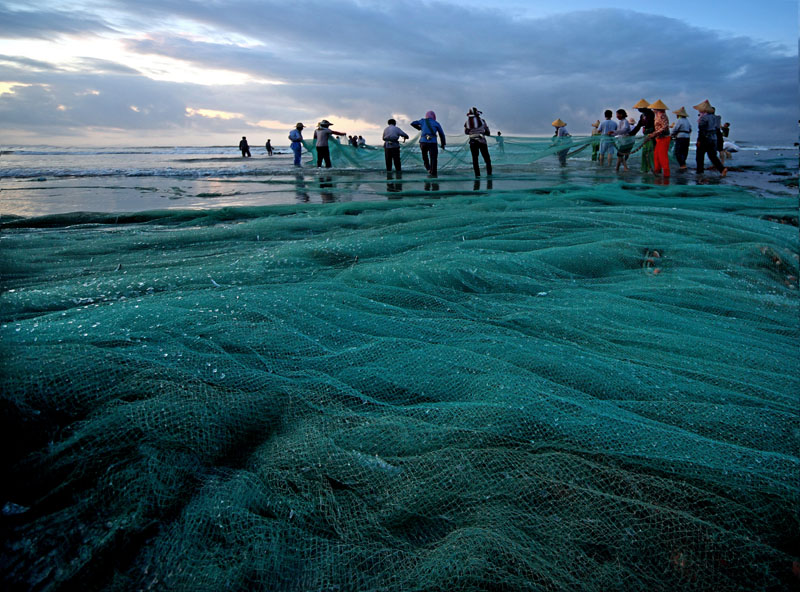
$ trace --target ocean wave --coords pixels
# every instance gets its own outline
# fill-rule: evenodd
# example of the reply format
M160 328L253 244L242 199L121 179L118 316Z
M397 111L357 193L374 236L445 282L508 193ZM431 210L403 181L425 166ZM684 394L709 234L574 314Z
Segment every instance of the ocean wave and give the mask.
M194 147L179 146L175 147L111 147L107 148L89 147L59 147L37 146L11 146L0 151L1 155L53 156L89 156L112 155L219 155L227 154L238 155L240 150L235 146L216 146ZM274 147L274 153L279 154L291 154L289 147ZM259 151L264 148L257 145L252 145L251 150Z
M277 167L251 168L213 168L203 169L165 168L143 169L124 169L120 168L106 169L79 169L31 168L9 169L0 170L0 179L29 179L107 177L152 177L185 178L234 177L251 177L270 176L278 174L286 174L294 169L288 166L275 166Z

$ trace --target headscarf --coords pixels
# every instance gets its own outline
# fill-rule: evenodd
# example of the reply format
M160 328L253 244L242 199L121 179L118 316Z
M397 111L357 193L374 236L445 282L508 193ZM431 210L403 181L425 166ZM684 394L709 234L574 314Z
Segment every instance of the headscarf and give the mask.
M433 119L435 122L436 118L436 115L434 111L430 110L426 112L425 117L427 119Z

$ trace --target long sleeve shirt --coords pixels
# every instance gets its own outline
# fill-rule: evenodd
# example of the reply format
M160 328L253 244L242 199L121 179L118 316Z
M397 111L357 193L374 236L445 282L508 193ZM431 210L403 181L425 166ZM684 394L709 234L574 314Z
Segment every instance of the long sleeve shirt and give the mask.
M291 141L293 145L298 144L303 141L302 133L299 129L294 129L290 131L290 132L288 137Z
M464 125L465 134L470 136L471 141L477 141L485 144L486 140L485 135L491 135L490 129L484 120L478 116L470 116Z
M659 110L655 112L654 125L654 131L650 134L655 138L667 137L670 135L669 120L665 111Z
M396 125L390 125L384 129L382 138L384 142L384 148L396 148L400 146L399 138L402 137L408 140L409 136Z
M652 132L654 128L654 111L647 109L641 114L640 118L635 127L631 130L630 135L635 135L641 128L646 135Z
M716 132L718 128L718 124L716 115L707 113L701 113L698 118L698 134L701 136L716 136Z
M322 127L315 130L313 136L316 140L316 145L319 147L328 147L328 140L331 135L337 135L342 136L347 135L343 132L339 132L323 127Z
M437 143L436 135L438 134L440 138L442 147L446 145L445 135L441 126L436 120L429 118L424 118L410 123L410 125L414 128L421 131L420 144L427 143Z
M691 133L692 129L691 125L686 117L679 117L672 131L672 136L676 138L689 138Z
M626 136L630 135L631 129L631 124L625 119L623 119L618 121L617 129L614 132L614 136L620 137L621 136Z

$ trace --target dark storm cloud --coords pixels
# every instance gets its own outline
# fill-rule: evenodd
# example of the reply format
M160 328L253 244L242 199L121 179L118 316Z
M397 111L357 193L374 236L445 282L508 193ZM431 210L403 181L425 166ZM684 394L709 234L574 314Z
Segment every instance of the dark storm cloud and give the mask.
M621 10L596 10L539 19L517 19L495 9L483 11L441 3L402 1L387 3L298 1L289 3L269 1L191 2L184 0L140 0L134 12L127 1L116 4L150 34L128 39L127 48L144 56L165 56L208 70L231 70L284 85L256 84L235 87L214 85L213 72L199 82L210 86L156 82L112 64L84 64L95 71L131 74L104 80L106 101L89 110L72 110L73 125L80 125L79 116L113 122L115 109L122 108L117 126L138 125L179 130L191 125L180 106L221 110L244 114L242 120L206 121L206 125L240 131L247 121L312 119L331 113L381 124L394 112L417 118L433 107L447 130L459 131L467 109L474 104L482 108L493 127L509 134L548 133L555 116L568 120L573 133L586 133L605 108L629 107L641 98L664 100L673 109L709 98L724 118L734 122L737 138L793 142L797 117L797 60L775 46L744 37L729 37L670 18ZM73 92L75 78L41 74L54 94ZM109 98L124 90L152 108L136 113ZM199 34L181 34L173 25L179 18L214 32L213 42ZM248 46L230 40L252 39ZM81 82L91 86L88 72Z
M114 29L102 19L94 15L84 13L75 10L63 11L46 10L43 6L35 9L16 10L11 8L6 3L0 3L0 38L15 39L35 38L40 39L52 39L56 35L64 34L69 35L84 35L88 33L97 33L110 32Z

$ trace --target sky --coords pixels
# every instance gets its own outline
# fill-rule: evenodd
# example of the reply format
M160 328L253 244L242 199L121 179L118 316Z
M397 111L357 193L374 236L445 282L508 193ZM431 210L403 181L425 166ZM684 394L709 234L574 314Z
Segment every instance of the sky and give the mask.
M508 136L551 135L553 119L562 118L573 135L587 134L605 109L630 108L641 99L662 100L673 110L684 105L695 119L691 106L708 98L724 121L731 121L731 139L771 145L791 145L798 136L798 3L793 0L736 0L706 4L681 0L658 2L560 0L556 2L484 0L140 0L0 1L0 145L113 146L237 145L242 134L254 145L286 145L288 132L297 121L311 127L327 118L337 131L361 135L376 145L389 116L411 133L408 123L434 109L447 134L462 139L466 110L477 105L492 129Z

